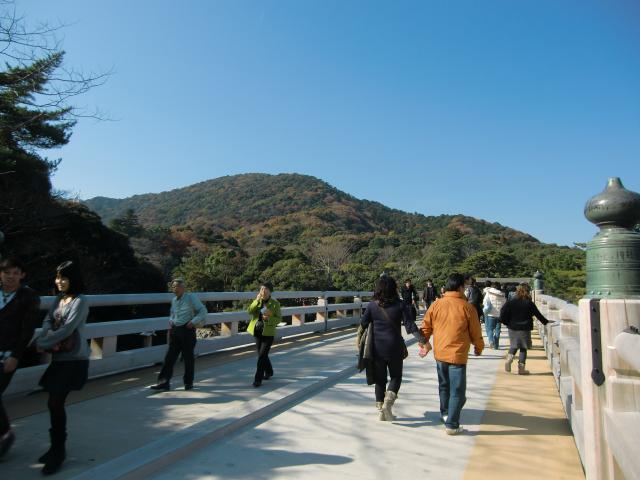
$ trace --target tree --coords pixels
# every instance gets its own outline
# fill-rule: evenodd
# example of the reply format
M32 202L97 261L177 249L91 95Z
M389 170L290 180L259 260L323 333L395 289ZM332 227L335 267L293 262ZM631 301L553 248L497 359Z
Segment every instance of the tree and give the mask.
M207 256L204 252L194 250L182 259L182 263L173 271L173 277L180 277L184 279L188 289L195 291L224 291L222 279L213 275L211 271L205 267Z
M194 249L183 259L181 264L174 270L174 276L179 276L185 278L188 288L197 291L228 291L238 288L237 282L246 265L246 261L243 252L218 246L207 252Z
M333 282L336 287L341 290L355 290L366 291L373 290L375 281L378 277L380 272L374 269L370 266L359 263L345 263L333 276Z
M125 213L121 216L113 219L109 222L109 227L114 230L119 232L129 237L136 237L141 235L144 233L144 229L140 223L138 218L133 209L127 209Z
M309 254L312 264L317 270L323 274L326 279L326 288L330 288L332 278L332 274L348 261L351 255L353 247L353 243L346 240L337 239L333 237L323 238L323 239L315 244L311 249Z
M51 160L40 155L39 151L63 146L68 142L77 118L84 116L98 116L77 110L71 103L75 97L104 82L108 74L86 75L65 68L63 64L64 54L55 40L55 34L59 27L41 26L29 31L24 19L18 16L11 1L0 2L0 60L4 60L4 69L0 70L0 189L3 193L3 201L0 207L0 229L9 235L29 229L33 234L43 227L38 219L48 212L46 206L51 200L50 176L61 160Z
M461 266L462 271L478 276L495 277L507 277L518 274L519 270L519 263L516 257L511 254L498 250L488 250L479 252L465 259Z
M277 290L319 290L323 288L324 282L311 265L300 258L289 258L277 262L263 272L261 279L271 281Z
M85 116L100 117L75 108L73 103L77 96L102 83L108 75L85 75L64 66L64 54L55 38L59 26L41 25L30 30L25 20L16 14L13 2L0 0L0 193L0 228L6 235L3 254L25 257L30 275L29 284L42 292L50 290L52 273L59 261L72 259L82 266L88 291L96 293L110 293L128 291L157 291L166 289L161 274L150 265L138 261L127 239L104 226L98 216L79 203L66 200L51 190L50 176L61 160L49 160L41 152L67 144L77 119Z
M249 284L253 284L260 281L262 275L265 270L286 257L287 253L284 248L277 246L271 246L264 249L249 259L247 266L244 272L244 283Z
M222 247L217 247L206 257L204 265L205 269L212 277L220 279L222 284L222 291L228 291L237 288L236 280L244 269L246 265L246 259L241 251Z

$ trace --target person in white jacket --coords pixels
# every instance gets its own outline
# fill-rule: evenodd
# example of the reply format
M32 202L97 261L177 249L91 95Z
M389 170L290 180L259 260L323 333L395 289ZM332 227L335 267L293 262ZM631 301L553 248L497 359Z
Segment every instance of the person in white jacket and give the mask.
M485 328L489 345L491 349L499 350L499 340L501 329L501 324L499 320L501 310L506 302L506 298L504 294L500 289L500 284L496 282L484 289L483 311L485 319Z

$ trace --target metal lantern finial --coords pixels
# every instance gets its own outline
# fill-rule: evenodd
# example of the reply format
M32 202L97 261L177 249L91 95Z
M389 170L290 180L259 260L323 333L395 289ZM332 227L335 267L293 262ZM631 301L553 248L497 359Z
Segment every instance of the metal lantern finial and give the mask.
M586 282L587 298L640 298L640 234L632 229L640 219L640 195L624 188L619 177L611 177L602 193L591 198L585 206L584 213L587 219L601 229L587 245L587 277Z

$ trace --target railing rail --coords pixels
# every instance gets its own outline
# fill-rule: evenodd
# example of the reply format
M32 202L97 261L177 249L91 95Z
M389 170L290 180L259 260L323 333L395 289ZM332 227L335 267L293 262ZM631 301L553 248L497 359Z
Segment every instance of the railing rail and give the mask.
M545 326L537 325L559 389L560 396L572 429L578 450L589 479L623 479L640 478L640 459L633 450L640 441L640 397L637 393L640 389L640 336L636 333L640 323L640 300L600 300L599 305L601 344L594 346L599 350L594 353L591 343L592 339L591 308L589 300L581 300L579 307L553 297L537 294L536 303L541 312L549 319L558 323ZM602 371L605 377L605 384L597 385L592 378L593 355L602 354ZM602 451L610 461L593 460L595 450ZM600 471L591 464L599 464Z
M153 345L153 335L168 330L169 316L110 321L86 324L85 335L91 343L90 377L97 377L149 366L162 361L166 349L166 345ZM282 308L283 323L276 329L276 337L280 338L344 327L358 323L367 304L361 299L372 296L373 292L361 291L293 291L272 293L274 297L281 300L300 299L316 299L316 304ZM213 312L206 315L205 326L220 325L219 336L199 339L196 349L196 355L210 354L225 349L253 344L253 338L245 332L239 332L239 323L249 321L249 314L243 309L233 311ZM91 307L154 305L169 305L173 294L154 294L86 295ZM23 393L37 388L37 382L48 361L48 356L44 355L42 365L19 369L6 393ZM204 302L247 302L255 298L256 292L203 292L195 294ZM142 347L122 351L118 351L118 338L126 335L142 335ZM41 309L49 309L56 297L41 297ZM351 298L353 302L330 303L330 299ZM307 321L308 316L313 316L313 320Z
M583 461L584 457L583 412L581 388L581 364L579 322L579 310L577 306L551 296L538 293L535 298L538 308L545 317L555 323L544 326L538 322L538 328L559 392L564 409L573 432L577 448Z

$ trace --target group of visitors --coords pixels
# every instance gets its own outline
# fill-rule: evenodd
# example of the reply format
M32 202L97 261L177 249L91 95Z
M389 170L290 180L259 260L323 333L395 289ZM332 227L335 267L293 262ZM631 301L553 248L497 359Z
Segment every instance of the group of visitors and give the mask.
M423 319L421 328L417 327L404 295L399 300L395 279L383 274L376 283L374 296L363 315L359 330L360 368L366 370L368 384L375 384L375 398L380 420L391 421L395 418L392 411L402 382L403 361L408 355L407 348L401 333L401 325L418 340L421 356L425 356L432 349L430 341L433 337L433 350L437 365L440 402L440 417L445 426L446 434L457 435L463 430L459 423L461 410L466 400L466 366L469 350L473 343L475 355L480 355L484 347L480 324L476 310L468 301L464 293L465 285L464 276L453 273L448 279L443 296L431 303Z
M549 323L531 300L529 285L523 283L517 287L515 296L507 301L499 285L491 284L482 293L473 278L455 273L449 276L442 296L438 298L426 289L423 296L428 306L420 328L415 325L417 297L410 279L406 279L398 294L396 281L385 273L376 282L374 296L363 316L358 330L359 368L366 371L367 383L375 385L375 398L380 420L391 421L395 419L392 410L402 382L403 360L409 355L401 331L401 326L418 340L420 356L424 357L433 349L437 369L440 404L440 418L448 435L457 435L463 431L459 417L466 400L466 367L471 345L476 356L481 355L485 346L481 329L480 316L484 313L487 336L492 349L498 349L500 325L504 324L509 328L510 348L505 361L505 369L508 373L519 349L518 374L525 375L529 373L525 368L527 352L531 347L531 333L534 315L544 324ZM427 288L434 288L431 281Z
M183 379L185 391L193 389L194 373L194 348L196 344L196 328L202 325L206 319L207 309L194 293L187 293L183 278L175 278L171 285L175 295L171 304L168 334L168 349L160 372L158 376L158 382L149 388L156 390L170 391L170 382L175 364L181 352L185 366ZM272 365L268 356L275 337L276 326L282 321L280 304L272 295L273 287L270 282L263 282L257 295L248 308L250 319L247 330L254 338L258 357L253 386L260 387L263 381L272 377L274 373Z
M43 465L42 474L49 475L58 471L66 458L65 445L67 436L65 403L70 391L82 389L88 377L89 357L89 348L83 333L89 309L84 293L84 284L80 270L74 262L67 261L57 266L54 281L55 299L44 319L40 333L36 337L34 333L40 322L40 299L33 290L21 284L27 273L23 263L18 258L6 258L0 262L0 281L2 285L2 299L0 306L0 457L5 455L16 439L3 405L1 396L7 388L28 347L34 344L39 352L48 352L51 356L51 362L38 383L48 394L48 407L50 419L50 449L37 459Z
M24 263L16 258L6 258L0 262L0 281L2 292L0 303L0 458L7 453L15 441L15 435L2 402L2 396L29 347L34 346L38 352L51 354L51 362L38 383L48 394L48 408L50 416L50 449L38 458L38 462L43 464L42 473L48 476L58 471L66 458L67 421L65 405L69 392L82 389L88 378L90 349L84 331L89 311L88 301L83 294L85 289L81 272L76 263L67 261L57 266L54 281L55 298L44 319L39 333L34 335L40 324L40 300L35 291L22 283L27 273ZM184 280L176 277L170 285L174 295L171 302L166 355L156 383L149 388L156 390L169 391L174 366L180 354L184 362L184 390L194 389L194 350L196 343L196 329L204 324L208 310L195 294L187 292ZM258 357L253 385L258 388L263 381L273 376L273 368L268 356L275 334L276 326L282 321L279 302L271 296L274 287L267 282L262 284L257 296L247 309L251 317L247 330L254 336Z
M420 328L416 325L419 297L409 277L400 289L391 275L383 274L376 281L374 296L361 319L358 338L361 368L366 369L368 384L375 384L375 400L380 420L391 421L395 418L392 410L402 382L403 361L409 355L401 331L401 325L418 340L420 357L433 350L437 368L440 402L440 417L448 435L461 433L460 414L466 400L466 366L471 344L476 355L481 355L484 348L479 315L484 314L487 337L492 348L498 348L501 323L508 327L511 345L505 361L505 369L508 373L518 351L518 374L527 374L525 363L530 347L534 316L544 324L548 322L532 302L528 285L519 285L513 298L508 301L498 285L491 285L481 293L473 278L454 273L449 277L440 296L430 279L422 294L427 308ZM35 334L40 318L40 299L33 290L21 283L27 274L24 263L14 257L0 261L0 280L2 288L0 303L0 457L6 454L16 440L1 398L29 346L50 354L51 362L38 383L48 394L50 449L37 459L43 464L42 473L47 475L57 472L65 460L67 436L65 403L70 392L82 389L88 379L89 347L84 331L89 311L81 272L76 263L67 260L56 268L54 283L55 298L46 315L39 333ZM166 355L156 383L149 388L155 390L170 391L174 365L181 354L184 362L184 390L194 389L194 350L196 343L196 329L206 321L207 309L195 294L187 292L184 280L176 277L170 285L174 295L171 302ZM252 386L258 387L275 374L268 354L274 342L277 326L282 320L280 303L272 296L273 285L265 281L248 308L250 319L247 330L254 338L258 358Z

